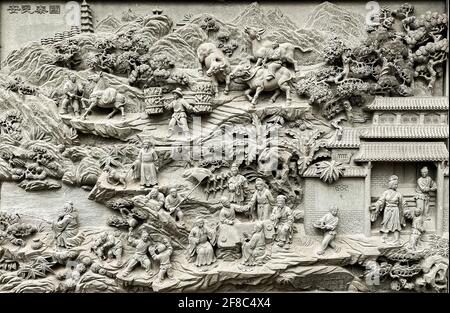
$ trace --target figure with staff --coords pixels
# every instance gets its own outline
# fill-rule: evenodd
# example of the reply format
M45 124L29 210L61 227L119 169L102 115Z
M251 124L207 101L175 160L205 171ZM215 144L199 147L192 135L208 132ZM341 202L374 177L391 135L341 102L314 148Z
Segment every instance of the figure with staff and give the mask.
M180 226L184 226L183 217L183 213L180 208L180 204L185 200L178 194L178 190L175 188L171 188L168 195L165 200L165 209L172 215L176 222L177 218Z
M197 184L191 189L187 195L183 197L178 194L178 190L175 188L171 188L168 195L165 200L165 208L170 214L176 216L173 218L178 218L180 228L185 226L183 219L183 213L180 208L181 204L192 194L201 183L203 181L208 177L212 176L212 172L207 169L201 168L194 168L186 171L182 176L186 178L191 178L197 181Z

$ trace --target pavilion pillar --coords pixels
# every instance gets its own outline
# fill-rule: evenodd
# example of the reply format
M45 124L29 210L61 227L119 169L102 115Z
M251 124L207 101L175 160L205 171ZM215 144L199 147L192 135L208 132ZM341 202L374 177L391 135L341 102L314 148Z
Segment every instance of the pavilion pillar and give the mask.
M437 169L436 180L437 187L436 194L436 232L438 236L443 236L444 210L444 172L445 162L439 162L435 164Z
M371 220L370 216L371 196L371 176L372 162L369 161L365 166L366 172L364 194L365 201L364 202L364 234L367 238L371 236Z

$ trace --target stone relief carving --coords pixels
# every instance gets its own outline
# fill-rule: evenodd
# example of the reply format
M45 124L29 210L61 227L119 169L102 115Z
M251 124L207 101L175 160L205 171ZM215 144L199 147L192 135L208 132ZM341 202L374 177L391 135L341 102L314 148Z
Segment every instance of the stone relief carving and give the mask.
M403 208L406 206L402 194L397 191L398 185L398 178L396 175L392 175L389 179L388 185L389 189L384 192L380 198L376 201L372 219L375 220L380 212L383 211L383 217L380 230L383 234L382 240L386 243L389 232L394 234L394 240L391 244L401 244L400 237L400 232L405 225Z
M338 214L339 211L337 207L332 207L329 212L325 215L318 221L313 226L324 231L324 237L320 248L317 252L317 254L322 255L324 254L326 248L329 246L333 248L338 252L339 251L334 241L337 234L336 229L339 221Z
M433 12L419 3L383 7L369 18L348 5L321 3L304 14L305 26L300 28L288 13L275 5L253 3L244 8L232 6L233 18L199 12L171 16L164 8L137 12L121 4L113 4L124 10L105 14L102 4L91 5L82 1L79 25L31 44L24 44L4 55L0 72L0 292L95 292L274 291L319 290L373 292L408 290L418 292L448 292L448 100L446 64L448 55L447 20L443 5L436 1ZM294 9L303 5L292 3Z

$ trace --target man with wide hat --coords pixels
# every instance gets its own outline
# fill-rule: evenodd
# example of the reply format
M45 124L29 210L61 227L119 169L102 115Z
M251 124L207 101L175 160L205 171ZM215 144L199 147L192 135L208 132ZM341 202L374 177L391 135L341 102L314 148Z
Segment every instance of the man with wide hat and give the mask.
M187 117L186 110L195 111L195 108L188 103L183 97L183 94L181 88L177 88L171 92L174 96L174 100L170 103L166 105L166 108L173 110L173 114L169 124L168 134L167 137L171 137L173 135L174 129L176 125L181 128L185 137L190 138L190 133L187 121Z

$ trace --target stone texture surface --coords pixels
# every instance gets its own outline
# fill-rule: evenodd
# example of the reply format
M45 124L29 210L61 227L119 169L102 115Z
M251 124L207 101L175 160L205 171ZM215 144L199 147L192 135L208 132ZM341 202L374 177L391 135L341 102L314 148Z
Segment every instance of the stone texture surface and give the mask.
M367 8L367 2L337 2L185 3L165 1L131 3L112 1L0 2L0 257L0 292L268 292L331 291L384 292L389 291L448 292L448 86L447 59L448 53L446 5L445 1L412 1L410 5L383 0L378 25L367 19L378 7Z
M328 185L316 178L314 179L308 178L305 183L305 190L314 190L314 192L305 194L305 208L314 208L305 211L305 230L308 235L321 234L313 227L313 223L327 212L331 202L340 208L340 215L341 221L337 229L340 234L363 234L365 225L361 222L364 220L364 190L363 186L364 178L344 178L333 184Z

